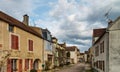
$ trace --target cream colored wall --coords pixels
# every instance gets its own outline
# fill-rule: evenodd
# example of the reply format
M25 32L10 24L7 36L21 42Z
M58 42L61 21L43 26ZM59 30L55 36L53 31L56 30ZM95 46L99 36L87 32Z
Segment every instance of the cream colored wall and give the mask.
M74 63L77 63L77 52L75 51L70 51L70 58L73 59L74 59Z
M118 19L109 30L109 72L120 72L120 69L119 71L120 67L120 19Z
M2 35L3 31L3 25L1 21L0 22L0 43L1 47L0 45L0 51L2 49L3 43L3 33Z
M25 59L29 58L30 59L39 59L42 61L40 62L44 62L41 60L43 60L42 57L43 59L42 55L43 57L42 51L43 53L43 39L42 39L38 37L23 30L19 28L15 27L14 26L15 30L14 28L14 33L11 33L8 31L8 23L1 21L0 22L0 30L1 28L3 32L2 33L3 37L2 35L2 40L0 40L0 43L4 44L3 45L3 49L6 50L11 50L11 39L10 41L11 37L11 34L13 34L18 35L19 39L19 50L12 50L10 58ZM33 41L33 52L28 51L28 39L34 40ZM24 63L23 66L24 68ZM0 35L1 37L1 33Z
M105 66L105 72L109 72L106 70L108 70L107 66L108 68L108 62L107 58L108 56L107 51L108 53L108 38L107 33L106 33L97 44L94 45L94 52L95 50L95 49L98 45L99 47L99 56L95 56L95 51L94 54L94 62L99 61L104 61L105 65L104 68ZM104 40L104 53L100 53L100 42L101 44ZM96 68L99 72L104 72L100 69Z

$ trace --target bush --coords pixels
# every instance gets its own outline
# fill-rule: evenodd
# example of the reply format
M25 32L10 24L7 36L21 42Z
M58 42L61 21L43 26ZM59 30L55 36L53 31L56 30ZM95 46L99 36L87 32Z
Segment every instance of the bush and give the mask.
M45 64L45 70L49 70L52 63L50 61L46 61Z
M71 62L67 62L66 65L69 65L70 63Z
M29 71L31 72L37 72L37 70L33 69L31 70Z

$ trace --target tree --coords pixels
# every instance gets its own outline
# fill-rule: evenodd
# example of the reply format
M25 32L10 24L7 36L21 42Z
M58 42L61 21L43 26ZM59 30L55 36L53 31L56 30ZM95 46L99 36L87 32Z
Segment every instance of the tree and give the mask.
M70 56L70 52L68 50L67 54L67 58L71 57Z

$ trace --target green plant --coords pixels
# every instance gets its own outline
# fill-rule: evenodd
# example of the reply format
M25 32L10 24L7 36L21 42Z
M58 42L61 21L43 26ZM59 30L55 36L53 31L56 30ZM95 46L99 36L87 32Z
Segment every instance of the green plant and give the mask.
M33 69L31 70L29 71L31 72L37 72L37 70Z
M45 64L45 70L49 70L50 67L52 63L50 62L52 61L46 61Z

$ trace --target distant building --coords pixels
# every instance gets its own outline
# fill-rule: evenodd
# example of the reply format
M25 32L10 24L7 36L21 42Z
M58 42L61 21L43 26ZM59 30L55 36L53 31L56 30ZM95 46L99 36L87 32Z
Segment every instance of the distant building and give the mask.
M64 66L62 65L66 64L66 54L65 53L66 43L60 44L58 42L57 38L53 37L52 40L53 49L54 59L54 67Z
M80 60L79 58L80 62L84 62L84 53L80 53L80 58L79 56Z
M93 68L92 64L93 66L93 60L94 56L93 58L94 52L93 46L92 48L91 46L88 50L88 63L90 63Z
M53 62L53 58L52 45L52 39L51 32L47 29L42 29L42 35L44 39L44 61L45 69L52 69L54 66Z
M108 27L106 28L98 29L94 29L93 32L93 45L92 45L94 52L93 59L94 57L93 61L94 63L94 67L97 71L102 72L119 72L120 64L120 60L119 62L120 58L120 52L119 54L120 48L120 39L119 41L120 37L120 17L118 17L115 21L108 23Z
M69 53L70 53L70 56L67 61L71 63L78 63L78 62L80 58L79 53L80 55L80 53L79 49L75 46L68 46L70 47L66 47L66 54Z
M88 62L88 58L89 54L88 56L88 51L85 51L84 54L84 61L87 62Z

